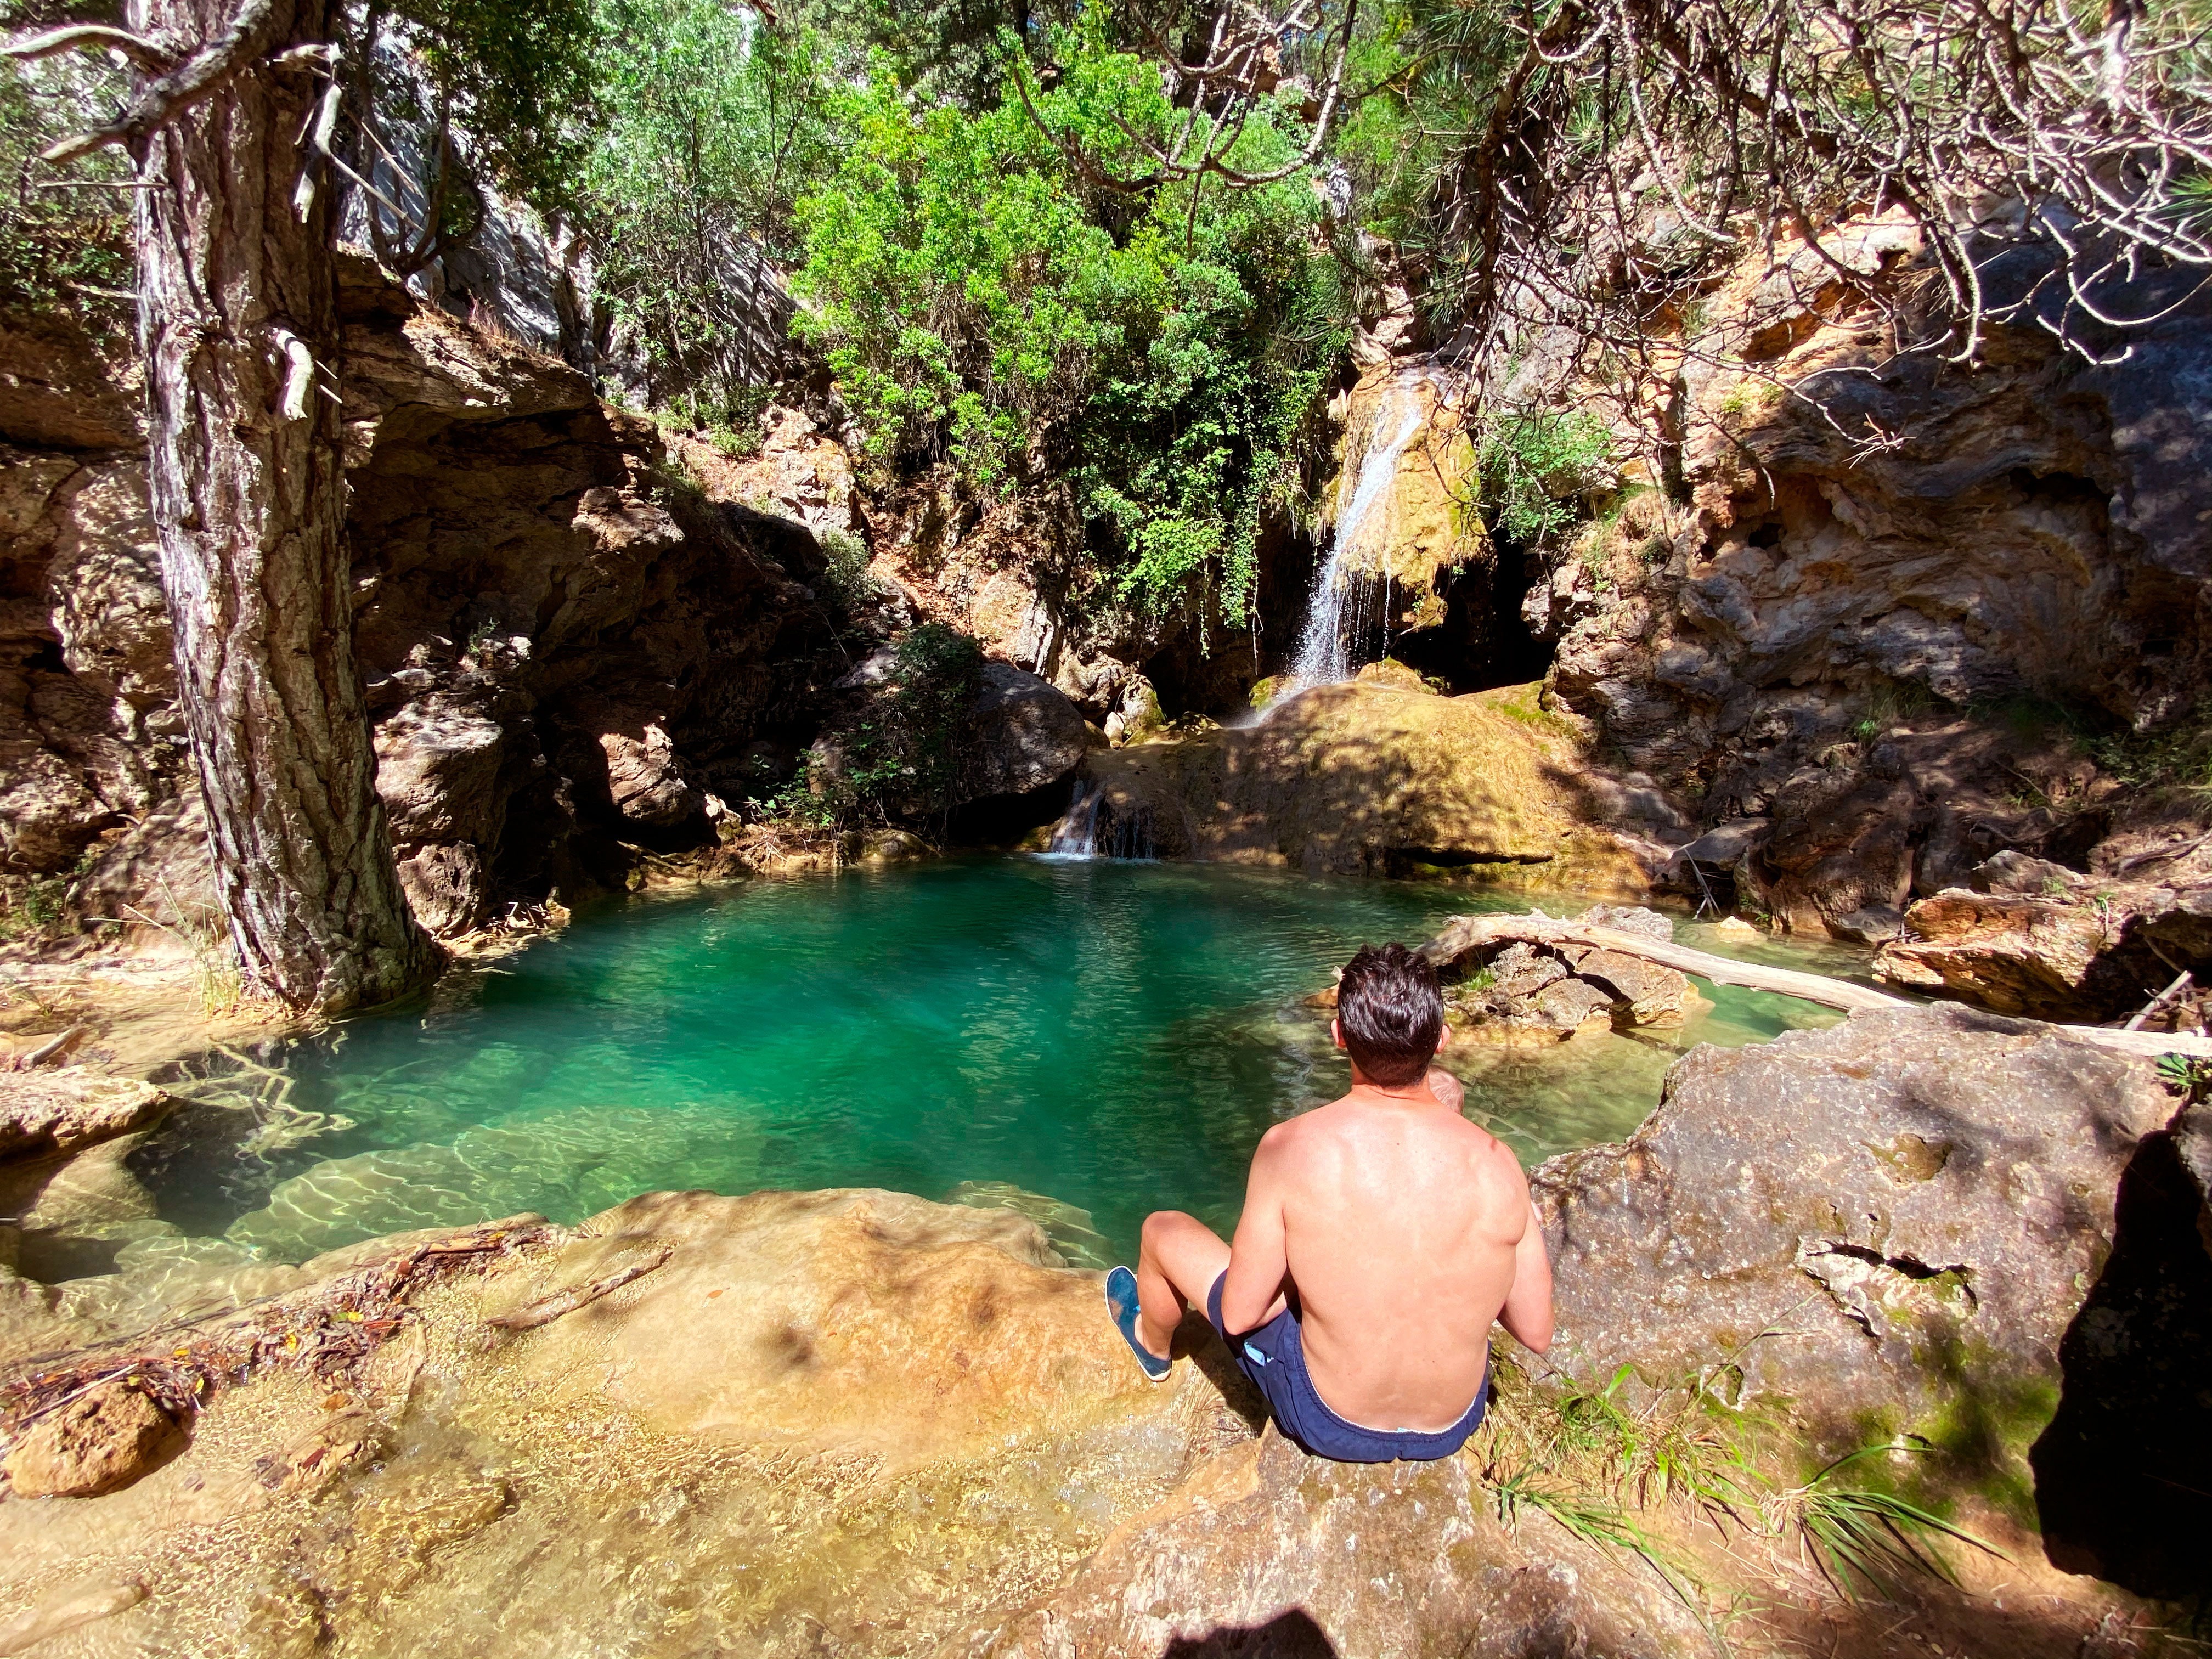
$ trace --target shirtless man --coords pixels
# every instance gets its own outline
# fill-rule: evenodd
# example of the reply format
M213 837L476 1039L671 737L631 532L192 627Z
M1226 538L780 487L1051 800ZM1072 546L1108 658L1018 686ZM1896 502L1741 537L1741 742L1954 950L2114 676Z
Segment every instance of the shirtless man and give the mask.
M1343 971L1333 1036L1351 1059L1352 1088L1340 1100L1273 1127L1260 1140L1232 1245L1188 1214L1161 1211L1146 1218L1137 1272L1117 1267L1106 1283L1109 1307L1148 1377L1166 1378L1170 1341L1188 1304L1201 1306L1288 1436L1311 1454L1347 1462L1431 1459L1453 1455L1480 1425L1486 1404L1490 1327L1494 1320L1531 1351L1544 1352L1553 1333L1551 1271L1525 1178L1513 1152L1459 1114L1455 1080L1429 1068L1444 1038L1442 999L1433 969L1415 952L1391 945L1362 949Z

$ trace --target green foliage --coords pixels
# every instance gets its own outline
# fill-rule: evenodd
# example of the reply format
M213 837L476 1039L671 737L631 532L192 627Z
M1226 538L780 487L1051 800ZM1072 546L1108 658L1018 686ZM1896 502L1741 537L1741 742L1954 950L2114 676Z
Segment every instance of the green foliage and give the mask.
M978 109L994 104L1003 82L1005 40L1010 31L1036 52L1046 43L1048 27L1073 22L1077 8L1072 0L807 0L795 14L880 58L899 83L925 105Z
M73 57L31 67L0 64L0 302L38 311L69 305L103 330L119 330L126 320L132 271L127 191L103 187L128 179L128 167L118 149L106 149L61 173L37 160L47 145L101 118L119 98L122 77L88 59Z
M975 640L943 623L926 623L910 630L896 645L885 684L855 720L836 732L835 754L803 765L798 779L774 794L748 802L750 817L804 830L829 830L941 813L951 802L963 760L969 713L981 687L981 649Z
M658 368L700 401L693 417L743 430L744 392L732 350L756 308L750 294L731 278L750 260L794 255L793 203L829 170L834 137L827 85L836 70L831 41L811 27L773 26L754 12L710 0L597 0L603 119L580 173L579 207L599 260L596 290L653 356Z
M1588 485L1613 456L1613 437L1605 422L1582 412L1534 410L1504 416L1485 423L1477 448L1477 468L1485 514L1494 532L1508 541L1524 545L1544 545L1574 522L1577 514L1571 498Z
M1904 1582L1918 1575L1955 1584L1956 1577L1937 1544L1945 1536L1996 1556L2002 1553L1973 1534L1893 1493L1844 1488L1834 1484L1837 1472L1860 1459L1899 1449L1884 1445L1864 1447L1832 1463L1784 1500L1826 1577L1845 1599L1858 1601L1863 1587L1881 1595L1897 1596Z
M433 107L418 112L466 131L476 162L502 188L547 211L569 205L573 182L581 167L596 101L593 56L601 43L589 0L378 0L370 9L362 39L374 39L380 19L397 31L428 82ZM375 88L380 103L409 101L404 88L386 82ZM366 44L356 44L353 52L366 58Z
M1124 596L1164 607L1210 580L1232 615L1249 610L1257 580L1253 544L1262 506L1292 486L1297 437L1340 349L1333 270L1316 235L1319 201L1304 175L1242 192L1202 180L1165 183L1133 196L1099 188L1069 157L1079 153L1096 169L1137 171L1126 129L1164 136L1182 114L1167 102L1156 65L1109 48L1095 33L1063 38L1059 84L1034 95L1044 131L1012 97L986 111L926 106L905 94L884 59L842 106L851 141L835 179L799 204L807 258L793 285L808 306L799 326L822 348L880 466L947 460L975 494L990 500L1056 472L1073 476L1097 544ZM1269 115L1247 125L1231 156L1255 169L1290 156L1297 135L1291 118Z
M2156 1069L2162 1082L2193 1103L2212 1097L2212 1057L2185 1054L2176 1052L2159 1056Z
M819 540L824 556L823 586L838 609L848 616L880 596L881 585L870 571L870 552L860 538L850 532L833 529L822 532Z

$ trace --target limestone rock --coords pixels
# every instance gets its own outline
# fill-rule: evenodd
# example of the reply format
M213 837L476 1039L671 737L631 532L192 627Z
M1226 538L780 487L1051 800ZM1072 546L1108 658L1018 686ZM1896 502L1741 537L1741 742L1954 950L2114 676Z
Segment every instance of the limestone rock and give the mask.
M1589 821L1574 781L1588 764L1571 733L1534 705L1536 687L1513 687L1454 698L1358 681L1306 690L1275 706L1259 724L1090 756L1085 769L1103 787L1102 822L1140 823L1159 856L1289 864L1313 874L1472 870L1498 884L1644 895L1667 854L1663 848Z
M558 1262L559 1282L591 1283L646 1248L672 1243L676 1256L640 1282L619 1314L599 1303L551 1326L519 1364L551 1389L570 1372L578 1342L595 1355L594 1389L658 1431L793 1453L865 1447L898 1469L1080 1417L1110 1401L1139 1399L1148 1387L1103 1321L1096 1279L1058 1272L1060 1260L1035 1222L1011 1210L943 1206L890 1192L831 1192L726 1199L702 1193L649 1195L610 1211ZM670 1341L712 1308L715 1340Z
M2024 1444L2042 1425L2058 1378L2060 1340L2112 1243L2114 1189L2135 1146L2173 1112L2151 1066L2069 1040L2048 1028L1943 1006L1857 1015L1841 1025L1741 1049L1696 1048L1670 1072L1661 1106L1630 1140L1551 1159L1532 1183L1554 1256L1559 1330L1549 1358L1566 1372L1601 1382L1624 1363L1654 1386L1724 1369L1742 1398L1784 1398L1817 1446L1840 1454L1890 1431L1921 1431L2016 1491L2025 1480ZM1963 1395L1981 1401L1986 1416L1963 1428L1953 1405Z
M1569 1036L1590 1025L1603 1024L1626 1028L1680 1025L1700 1000L1687 977L1677 970L1628 953L1564 942L1540 944L1528 941L1464 948L1449 927L1424 948L1444 982L1448 1009L1457 1028L1482 1040L1508 1041L1529 1034ZM1665 940L1672 939L1672 925L1664 915L1643 908L1598 904L1583 912L1577 921Z
M624 887L633 862L623 842L707 832L698 808L719 765L735 769L782 676L804 683L829 642L823 613L785 568L819 569L822 549L802 524L732 510L668 486L666 445L652 423L605 409L585 374L495 330L476 330L390 282L362 257L340 256L349 544L357 550L355 647L376 732L378 780L410 897L432 930L455 933L482 922L496 892ZM0 469L0 591L20 597L0 603L0 848L13 867L45 874L91 864L74 885L82 915L198 929L210 908L204 842L174 689L133 399L81 337L61 325L0 327L0 444L15 444ZM441 265L423 278L434 292L453 275Z
M1695 994L1686 976L1674 969L1620 951L1565 947L1561 953L1578 977L1611 993L1609 1010L1626 1005L1626 1022L1638 1027L1680 1024L1686 1018Z
M1694 787L1704 825L1765 818L1771 831L1755 862L1694 855L1711 879L1721 866L1741 874L1719 903L1756 905L1790 930L1813 931L1966 884L1969 870L2004 848L2102 878L2132 855L2097 850L2124 828L2079 751L2017 720L1961 715L1967 707L2043 697L2100 708L2118 725L2145 732L2179 723L2207 693L2205 574L2212 568L2212 419L2208 419L2212 302L2202 296L2163 318L2123 367L2083 362L2022 322L1996 329L1972 388L1878 343L1831 265L1801 242L1748 257L1702 301L1704 337L1681 380L1682 480L1692 499L1651 537L1621 531L1592 538L1582 550L1607 579L1591 585L1571 558L1531 586L1526 609L1539 635L1557 631L1554 693L1636 766L1671 787ZM1919 256L1893 221L1838 225L1821 239L1844 269L1891 270ZM1817 407L1716 364L1748 354L1781 385L1829 384ZM1912 436L1873 456L1829 422ZM2185 850L2203 831L2201 803L2156 841ZM1525 347L1532 363L1557 350L1540 329Z
M2149 948L2148 940L2168 931L2180 961L2202 960L2197 929L2170 925L2183 919L2172 902L2143 915L2130 904L2098 906L2051 898L1950 890L1913 904L1902 921L1905 933L1884 945L1875 961L1876 975L1894 985L1947 994L2006 1013L2063 1021L2103 1018L2136 1011L2172 977L2172 969Z
M72 1151L143 1128L158 1120L170 1107L170 1097L157 1086L136 1079L107 1077L81 1066L22 1073L0 1072L0 1158Z
M1592 1547L1553 1527L1509 1534L1480 1498L1466 1460L1373 1466L1330 1464L1306 1457L1271 1427L1255 1442L1216 1455L1164 1503L1121 1528L1067 1587L1021 1616L975 1630L939 1650L939 1659L988 1655L1042 1659L1095 1654L1152 1659L1179 1654L1240 1654L1260 1659L1315 1659L1322 1655L1393 1655L1410 1659L1534 1659L1539 1655L1579 1653L1638 1659L1710 1651L1687 1610L1620 1577Z
M178 1425L147 1395L121 1382L100 1386L37 1420L15 1443L2 1467L17 1497L91 1497L117 1490L137 1480L156 1466L182 1432Z
M1082 761L1088 747L1088 732L1080 713L1068 698L1042 678L1006 663L987 662L982 668L983 688L969 712L970 746L963 766L960 789L965 799L1024 793L1063 779Z

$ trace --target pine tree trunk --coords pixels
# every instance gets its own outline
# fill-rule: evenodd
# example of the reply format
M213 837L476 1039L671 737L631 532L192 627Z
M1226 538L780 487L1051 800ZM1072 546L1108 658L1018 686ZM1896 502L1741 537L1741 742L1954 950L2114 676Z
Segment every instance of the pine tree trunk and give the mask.
M206 805L216 881L249 987L298 1007L334 1011L387 1000L420 984L434 969L435 950L414 922L396 874L354 655L337 385L338 334L327 188L301 222L291 201L303 159L299 140L320 82L311 74L269 67L270 52L331 40L333 0L276 0L256 65L134 148L138 166L139 322L147 372L152 498L183 703ZM132 0L140 32L191 51L229 27L234 0Z

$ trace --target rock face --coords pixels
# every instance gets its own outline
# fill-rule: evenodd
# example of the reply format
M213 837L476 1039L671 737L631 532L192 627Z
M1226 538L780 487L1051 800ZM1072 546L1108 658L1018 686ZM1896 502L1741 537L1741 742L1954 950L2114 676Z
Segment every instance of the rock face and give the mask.
M24 1073L0 1073L0 1158L76 1151L87 1146L148 1127L169 1109L170 1099L161 1089L139 1080L105 1077L77 1066Z
M1913 354L1893 355L1869 327L1872 313L1813 250L1784 242L1771 264L1750 261L1699 307L1698 354L1684 361L1659 441L1680 447L1683 505L1655 490L1632 495L1530 593L1535 633L1557 641L1554 688L1632 766L1700 802L1705 824L1763 819L1763 833L1739 866L1744 897L1797 929L1818 931L1867 909L1894 911L1966 881L1972 866L2008 847L2111 875L2093 848L2131 827L2049 705L2067 703L2120 729L2160 727L2187 716L2211 684L2212 343L2203 299L2149 331L2124 367L2085 364L2027 324L1991 336L1988 366L1965 380ZM1900 225L1862 222L1825 238L1829 252L1870 285L1917 270L1925 256ZM1816 386L1823 409L1781 395L1780 384ZM1744 374L1712 366L1722 354L1746 361Z
M1905 933L1883 945L1876 962L1877 975L1893 984L1961 998L2003 1012L2052 1019L2105 1020L2140 1011L2186 966L2193 969L2212 958L2212 891L2118 887L2071 891L2059 878L2044 878L2059 890L2055 896L1948 890L1914 903L1901 920ZM2171 1012L2153 1029L2173 1029Z
M1629 1141L1552 1159L1534 1179L1559 1284L1559 1333L1550 1363L1601 1382L1624 1362L1653 1386L1705 1376L1733 1401L1782 1401L1819 1455L1837 1455L1901 1431L1925 1436L1998 1499L2025 1510L2031 1483L2023 1454L2049 1418L2062 1377L2062 1340L2113 1245L2115 1190L2131 1157L2175 1112L2149 1065L2066 1040L2048 1029L1952 1006L1856 1015L1842 1025L1741 1049L1697 1048L1670 1073L1662 1105Z
M574 369L417 303L361 260L342 260L349 533L356 553L356 639L401 876L426 925L448 933L483 923L497 902L624 883L629 843L708 839L703 799L720 786L742 799L747 745L804 719L809 684L830 678L826 623L800 574L820 568L821 551L805 529L754 511L717 507L685 485L651 423L607 410ZM0 442L19 446L0 500L0 572L13 599L0 617L0 835L13 868L37 874L70 869L89 851L83 902L121 918L125 902L171 921L204 878L193 793L188 787L131 399L82 343L48 330L0 331L14 396L0 402Z
M1087 773L1103 790L1097 836L1102 846L1130 838L1163 856L1287 863L1309 873L1402 872L1418 866L1475 869L1502 884L1643 895L1668 849L1633 833L1662 826L1633 819L1620 832L1601 826L1591 803L1601 785L1570 736L1533 707L1533 687L1449 698L1367 681L1313 689L1276 706L1261 723L1170 744L1143 745L1090 757Z
M12 871L37 874L74 866L96 836L153 810L174 793L185 764L153 529L146 508L145 471L128 341L118 337L96 343L70 324L0 316L0 854Z

